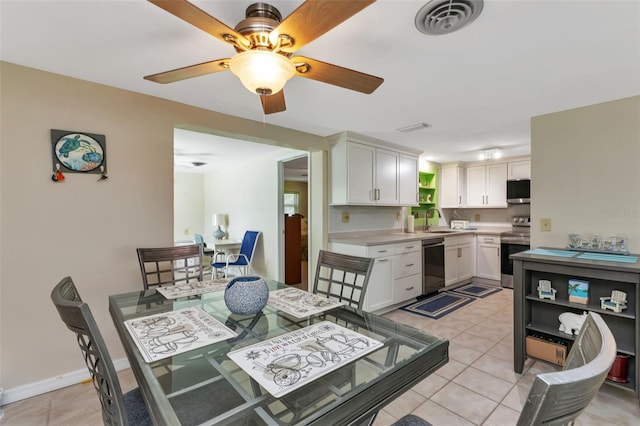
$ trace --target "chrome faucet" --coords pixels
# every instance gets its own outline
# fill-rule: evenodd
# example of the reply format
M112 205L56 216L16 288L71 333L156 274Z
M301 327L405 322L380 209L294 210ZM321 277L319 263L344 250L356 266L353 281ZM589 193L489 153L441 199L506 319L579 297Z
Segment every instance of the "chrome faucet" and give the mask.
M429 212L433 211L437 213L439 218L441 218L443 217L441 212L436 208L434 207L429 207L425 212L425 222L423 231L428 233L430 226L428 223L429 216Z

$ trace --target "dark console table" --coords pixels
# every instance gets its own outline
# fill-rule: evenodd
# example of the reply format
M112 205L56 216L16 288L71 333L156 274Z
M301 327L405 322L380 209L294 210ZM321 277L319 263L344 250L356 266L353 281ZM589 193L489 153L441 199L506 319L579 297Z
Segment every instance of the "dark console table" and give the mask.
M610 260L595 260L581 257L581 252L571 252L561 249L536 249L532 253L524 252L511 255L514 265L514 370L518 373L522 373L526 356L526 337L530 335L544 336L552 340L565 342L569 349L574 340L572 336L559 331L559 314L566 312L581 314L585 311L592 311L601 314L616 339L618 354L629 356L628 371L628 383L608 380L606 382L635 392L636 398L639 397L640 372L638 355L640 351L640 323L639 319L640 307L640 264L637 259L635 263ZM568 292L570 279L584 280L589 282L589 299L587 304L569 302ZM627 308L618 313L611 310L601 309L600 298L610 296L613 289L627 293ZM555 300L539 298L537 289L539 280L548 280L556 291ZM632 260L635 256L619 260Z

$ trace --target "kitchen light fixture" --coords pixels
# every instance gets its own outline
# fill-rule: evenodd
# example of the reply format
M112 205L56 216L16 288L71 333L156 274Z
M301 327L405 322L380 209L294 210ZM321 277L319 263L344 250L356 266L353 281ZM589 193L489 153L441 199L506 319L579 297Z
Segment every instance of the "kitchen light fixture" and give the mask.
M502 157L502 152L501 148L490 148L488 149L484 149L480 152L479 157L480 160L487 160L498 159Z
M422 122L423 123L419 123L397 129L398 131L407 133L424 129L432 127L430 124Z
M221 226L225 226L225 214L214 214L212 217L212 225L218 228L213 232L213 237L218 240L222 239L226 234L223 230L222 232Z
M293 62L285 56L272 51L262 50L247 50L237 54L230 60L229 65L230 70L240 79L242 83L250 92L262 95L270 95L280 92L283 88L286 82L294 76L296 68Z

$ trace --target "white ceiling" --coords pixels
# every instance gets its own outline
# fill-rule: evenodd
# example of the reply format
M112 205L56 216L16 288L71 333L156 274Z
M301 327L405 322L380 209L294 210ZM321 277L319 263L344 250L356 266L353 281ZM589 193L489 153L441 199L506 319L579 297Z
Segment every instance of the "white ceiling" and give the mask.
M142 76L233 55L233 48L148 2L131 0L37 1L0 0L0 60L143 93L229 114L325 136L348 130L423 150L433 161L474 160L480 148L502 147L506 156L530 154L529 121L534 116L640 94L640 0L485 0L482 14L471 24L449 35L429 36L416 31L413 18L426 1L380 0L299 50L298 54L382 77L386 81L370 96L295 76L285 87L287 111L264 117L257 96L249 93L229 71L164 85L143 80ZM252 1L193 1L196 5L231 27L244 18L244 10ZM270 1L287 17L302 1ZM395 129L421 122L430 123L433 127L413 133L400 133ZM232 156L227 142L225 152ZM203 144L211 150L213 143Z

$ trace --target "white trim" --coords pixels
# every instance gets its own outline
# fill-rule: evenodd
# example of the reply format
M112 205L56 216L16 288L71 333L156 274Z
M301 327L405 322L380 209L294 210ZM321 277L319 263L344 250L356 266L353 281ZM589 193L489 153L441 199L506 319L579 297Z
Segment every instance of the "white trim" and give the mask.
M9 389L5 389L3 393L3 399L2 404L4 405L42 394L60 389L69 386L81 383L82 381L90 379L89 371L85 368L59 376L28 384ZM129 368L129 363L127 358L123 358L113 361L116 371L120 371Z

